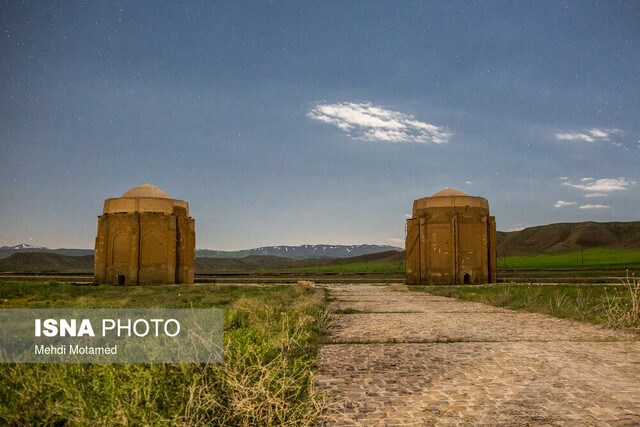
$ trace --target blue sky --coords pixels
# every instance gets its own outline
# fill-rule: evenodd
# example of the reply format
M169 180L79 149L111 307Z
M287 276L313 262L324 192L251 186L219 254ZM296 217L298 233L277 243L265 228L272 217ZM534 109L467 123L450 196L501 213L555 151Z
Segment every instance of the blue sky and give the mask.
M177 5L166 2L61 2L43 3L10 1L1 5L0 130L0 245L23 243L52 247L92 247L104 198L117 197L135 185L150 183L189 203L196 225L198 247L228 250L280 244L326 243L339 244L376 243L403 246L405 215L410 213L413 200L449 187L487 198L500 231L556 222L639 220L640 96L640 5L636 2L375 2L191 2Z

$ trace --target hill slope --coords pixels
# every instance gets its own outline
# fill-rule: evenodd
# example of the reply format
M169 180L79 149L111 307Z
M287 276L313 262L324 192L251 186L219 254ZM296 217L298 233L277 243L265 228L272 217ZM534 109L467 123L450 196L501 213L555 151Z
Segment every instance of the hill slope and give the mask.
M0 260L0 272L34 273L49 272L62 273L93 273L94 265L94 255L74 256L63 255L47 252L24 252L14 254L6 258Z
M558 254L579 251L583 249L598 248L640 250L640 221L635 222L608 222L604 223L592 222L570 223L559 223L526 228L520 231L497 233L498 248L498 256L520 256L544 254Z
M25 244L21 244L13 246L4 246L0 247L0 259L6 258L14 254L35 253L44 253L42 252L71 256L77 256L92 255L94 251L91 249L71 249L65 248L51 249L44 247L35 247Z

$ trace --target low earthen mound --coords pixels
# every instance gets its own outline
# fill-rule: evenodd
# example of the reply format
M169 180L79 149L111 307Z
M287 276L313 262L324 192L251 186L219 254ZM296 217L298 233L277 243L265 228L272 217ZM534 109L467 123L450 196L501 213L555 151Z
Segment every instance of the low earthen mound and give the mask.
M640 250L640 221L635 222L608 222L604 223L594 222L568 223L559 223L527 228L521 231L507 232L498 232L498 256L506 256L533 255L542 254L558 254L593 248L622 249Z

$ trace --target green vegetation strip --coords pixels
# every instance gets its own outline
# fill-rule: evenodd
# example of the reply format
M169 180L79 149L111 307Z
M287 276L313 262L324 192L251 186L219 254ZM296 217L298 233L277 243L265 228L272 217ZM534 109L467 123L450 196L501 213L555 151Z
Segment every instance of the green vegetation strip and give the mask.
M342 273L365 273L404 274L405 268L404 263L389 263L362 262L358 263L354 263L319 266L297 267L292 268L282 269L282 272L305 272Z
M605 285L561 285L501 284L466 286L411 286L410 291L425 292L436 295L458 298L467 301L479 302L509 309L540 313L557 317L610 326L628 328L637 332L640 328L640 282L633 277L617 286Z
M510 256L498 259L498 269L502 270L517 269L574 269L587 268L591 269L606 268L624 268L635 269L640 268L640 251L613 249L590 249L583 251L554 255L520 256Z
M215 307L224 309L225 340L225 364L0 364L0 424L7 425L115 425L314 425L324 405L323 397L312 390L311 377L316 358L320 334L326 320L323 290L300 286L254 287L210 285L187 285L143 287L82 286L53 282L0 282L0 308L58 308L73 307L96 308Z

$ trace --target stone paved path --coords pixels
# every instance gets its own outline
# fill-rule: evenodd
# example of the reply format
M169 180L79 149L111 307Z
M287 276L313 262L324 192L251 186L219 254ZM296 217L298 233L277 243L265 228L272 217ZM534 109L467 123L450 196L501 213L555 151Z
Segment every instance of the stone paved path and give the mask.
M640 425L640 343L634 335L543 315L518 312L416 292L392 291L388 287L367 285L332 286L329 294L338 301L330 302L330 310L351 308L371 313L357 314L335 314L329 333L330 343L322 347L315 383L320 390L330 392L334 402L323 423L329 425L634 425Z

